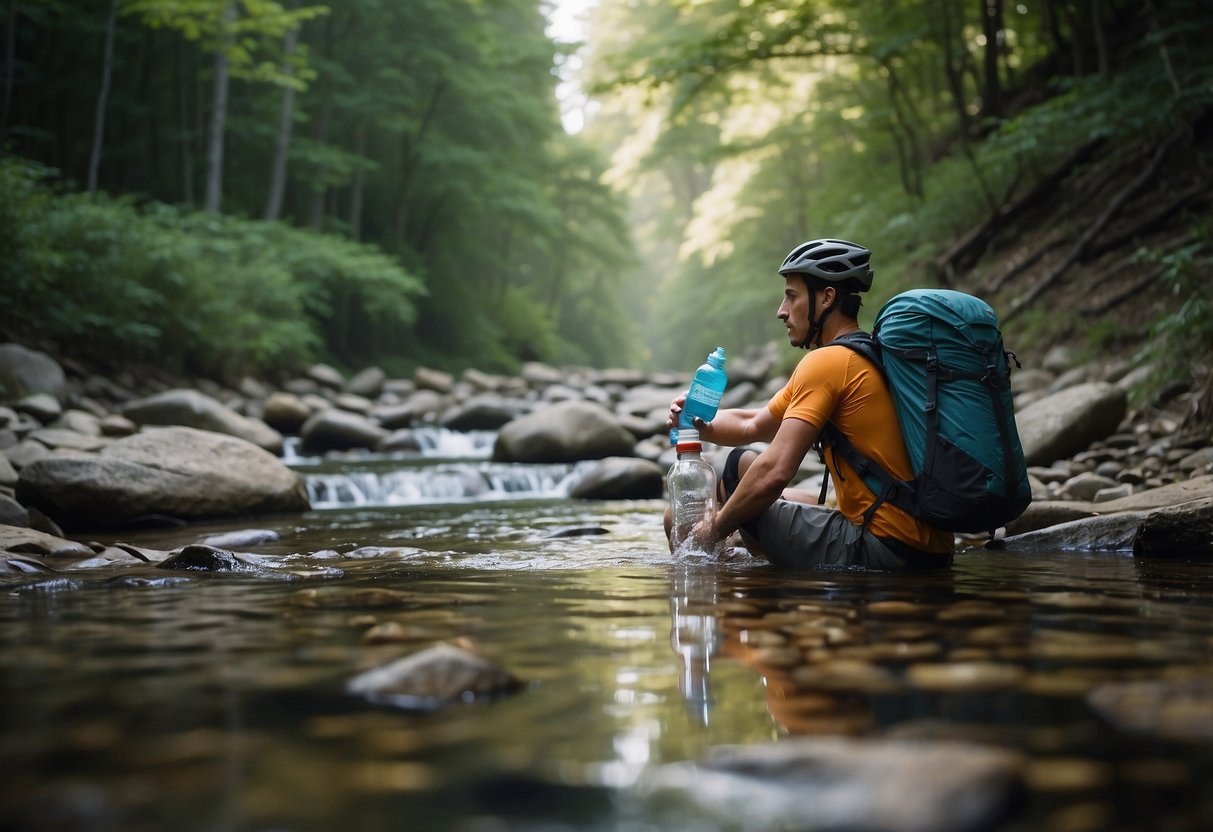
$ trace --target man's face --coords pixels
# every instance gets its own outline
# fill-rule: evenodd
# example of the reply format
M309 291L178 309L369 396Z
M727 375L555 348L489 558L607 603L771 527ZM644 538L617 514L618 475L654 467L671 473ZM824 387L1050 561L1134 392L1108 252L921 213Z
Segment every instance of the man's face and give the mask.
M797 275L785 276L785 286L783 300L776 315L786 327L789 341L793 347L803 347L808 334L809 326L808 322L809 292L803 279Z

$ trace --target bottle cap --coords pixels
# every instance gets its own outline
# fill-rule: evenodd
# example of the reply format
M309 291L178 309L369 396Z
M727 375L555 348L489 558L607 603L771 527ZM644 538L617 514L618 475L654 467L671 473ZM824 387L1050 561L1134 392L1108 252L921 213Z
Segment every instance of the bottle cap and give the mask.
M695 450L701 450L701 445L698 430L686 428L682 428L677 431L676 450L679 452Z

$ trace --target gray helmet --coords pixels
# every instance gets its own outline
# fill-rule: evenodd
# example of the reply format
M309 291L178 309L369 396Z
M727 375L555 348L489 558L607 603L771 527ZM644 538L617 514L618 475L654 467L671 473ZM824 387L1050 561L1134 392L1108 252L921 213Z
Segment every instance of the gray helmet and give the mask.
M830 284L843 284L850 282L851 286L840 286L839 288L863 292L870 289L873 281L873 272L869 265L871 253L868 249L854 243L835 239L819 239L803 243L791 251L778 269L781 275L799 274L813 277Z

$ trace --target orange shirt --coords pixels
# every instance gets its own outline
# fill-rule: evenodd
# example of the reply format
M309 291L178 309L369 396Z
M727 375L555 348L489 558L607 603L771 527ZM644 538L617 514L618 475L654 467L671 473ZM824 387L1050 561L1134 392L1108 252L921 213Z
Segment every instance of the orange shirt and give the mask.
M912 471L902 438L891 396L879 371L871 362L846 346L836 345L811 350L801 359L786 386L769 401L767 408L777 419L794 418L807 422L820 430L828 420L848 437L856 450L897 478L907 480L912 477ZM944 553L954 551L954 539L950 532L939 530L917 520L898 507L885 502L877 510L867 529L878 537L893 537L923 552ZM853 524L862 524L864 511L876 500L872 491L844 460L827 451L826 462L833 480L839 509Z

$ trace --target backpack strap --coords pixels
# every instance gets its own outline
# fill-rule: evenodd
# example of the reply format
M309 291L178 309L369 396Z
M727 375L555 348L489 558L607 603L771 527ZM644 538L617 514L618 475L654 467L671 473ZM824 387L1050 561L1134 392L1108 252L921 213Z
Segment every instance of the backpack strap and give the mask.
M864 513L862 527L866 530L872 518L882 503L889 502L912 514L915 500L914 490L911 484L893 477L882 467L857 450L845 435L831 422L827 422L823 427L816 447L824 463L824 447L828 445L836 459L841 456L862 479L875 496L875 500ZM829 345L839 345L847 347L865 357L877 368L887 384L887 378L881 354L882 347L869 332L857 330L845 334L831 341ZM819 497L819 504L824 504L829 480L829 470L827 466ZM878 486L873 488L873 480Z

